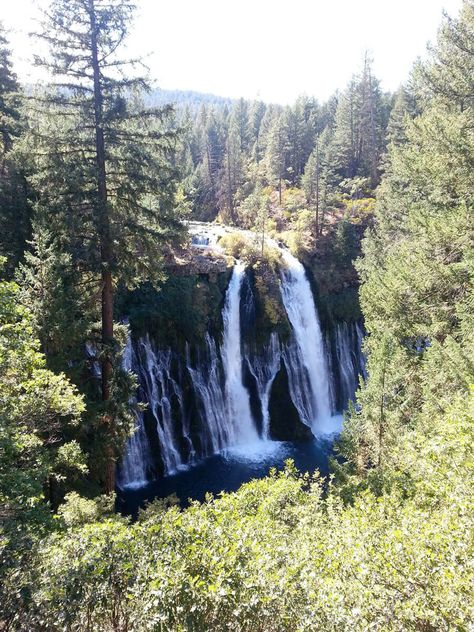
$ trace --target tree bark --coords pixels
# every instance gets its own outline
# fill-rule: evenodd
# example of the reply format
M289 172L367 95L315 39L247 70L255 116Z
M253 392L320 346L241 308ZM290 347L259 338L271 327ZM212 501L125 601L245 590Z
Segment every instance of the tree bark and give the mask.
M379 447L378 460L378 468L380 468L382 464L382 457L383 443L384 433L385 413L384 409L385 397L385 376L386 372L384 366L382 373L382 390L380 402L380 406L378 436Z
M233 199L233 190L231 172L230 144L228 142L227 151L227 171L228 189L227 194L228 192L228 201L230 216L232 224L235 224L235 217Z
M114 332L113 327L113 280L112 276L113 256L108 208L105 146L103 123L103 98L98 51L96 18L94 0L89 0L89 12L91 32L91 51L93 75L94 97L94 116L98 204L98 217L101 266L101 337L105 350L112 344ZM115 456L113 446L113 441L115 430L113 417L108 413L103 417L106 425L106 452L105 493L112 493L115 488ZM104 352L102 362L101 384L102 388L102 400L107 403L110 399L110 385L113 368L110 353Z
M319 217L320 195L320 169L319 146L319 136L316 139L316 219L316 235L320 234L319 233Z

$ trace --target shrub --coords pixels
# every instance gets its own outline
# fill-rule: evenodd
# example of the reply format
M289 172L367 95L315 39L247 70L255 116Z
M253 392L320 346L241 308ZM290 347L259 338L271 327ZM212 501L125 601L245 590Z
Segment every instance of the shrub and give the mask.
M385 491L378 497L368 491L360 492L351 505L345 505L331 486L325 496L319 477L298 474L290 462L282 473L271 472L268 478L248 483L237 492L195 503L185 510L163 504L142 513L139 522L132 525L110 520L67 530L45 541L36 559L28 623L13 629L144 632L149 630L170 631L302 632L347 630L363 632L369 629L397 632L403 630L467 630L474 621L472 523L474 516L471 446L474 439L474 399L457 401L447 414L431 420L428 427L413 430L399 446L397 469L381 473L386 479Z

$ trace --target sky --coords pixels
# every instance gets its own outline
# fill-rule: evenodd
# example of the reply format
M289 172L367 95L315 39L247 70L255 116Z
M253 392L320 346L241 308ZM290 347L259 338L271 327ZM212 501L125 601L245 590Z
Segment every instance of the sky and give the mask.
M459 11L463 0L290 0L136 0L137 14L127 45L129 55L144 55L152 78L159 87L171 89L196 90L234 98L242 97L284 104L292 103L299 94L314 96L323 101L338 89L343 89L353 73L360 70L365 50L369 52L374 61L374 70L384 90L395 90L407 77L416 58L425 54L427 41L435 41L443 10L455 16ZM0 0L3 6L0 17L8 31L16 70L21 80L31 82L40 77L30 62L35 44L27 35L35 29L41 6L47 4L47 0Z

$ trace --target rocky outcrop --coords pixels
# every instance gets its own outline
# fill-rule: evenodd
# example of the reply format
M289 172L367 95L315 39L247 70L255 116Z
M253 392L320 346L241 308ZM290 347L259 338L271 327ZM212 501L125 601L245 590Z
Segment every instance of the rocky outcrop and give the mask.
M166 259L165 266L167 274L171 276L178 276L207 275L211 281L215 279L219 273L225 272L231 268L234 263L227 256L217 250L209 249L201 249L190 247L189 249L171 253Z
M288 381L288 376L286 368L283 361L280 370L276 376L271 388L269 404L270 428L270 435L272 440L289 441L307 441L314 438L311 429L301 421L297 410L291 399Z

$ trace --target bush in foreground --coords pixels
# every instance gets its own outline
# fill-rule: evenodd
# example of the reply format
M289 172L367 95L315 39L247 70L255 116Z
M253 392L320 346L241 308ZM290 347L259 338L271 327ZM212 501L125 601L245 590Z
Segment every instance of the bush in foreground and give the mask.
M415 431L399 449L398 469L383 473L386 492L378 498L369 491L359 494L353 505L345 505L333 489L324 495L320 479L298 474L290 463L283 473L272 472L268 478L245 485L237 492L196 504L183 511L162 501L154 502L133 525L118 516L83 525L84 510L76 527L71 506L68 523L42 545L31 568L18 578L30 596L28 605L9 629L91 631L183 631L225 630L257 632L333 630L468 630L474 621L474 578L472 528L474 518L473 463L470 451L474 438L473 397L466 402L461 400L443 417L431 422L428 432Z

